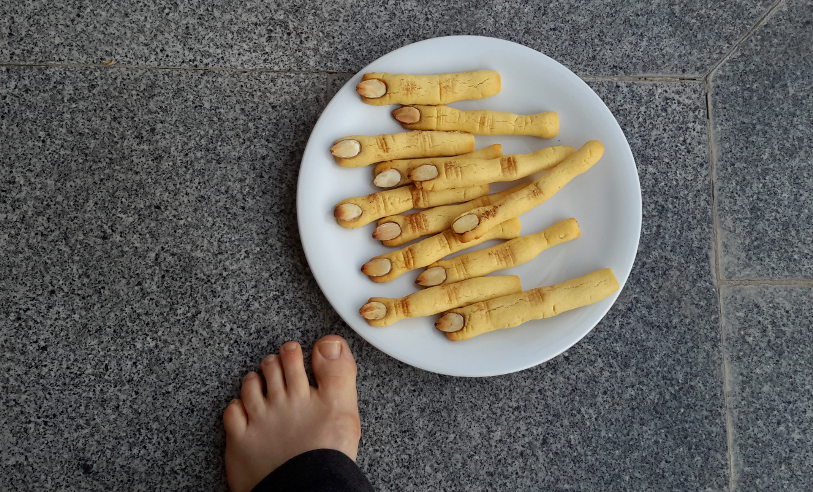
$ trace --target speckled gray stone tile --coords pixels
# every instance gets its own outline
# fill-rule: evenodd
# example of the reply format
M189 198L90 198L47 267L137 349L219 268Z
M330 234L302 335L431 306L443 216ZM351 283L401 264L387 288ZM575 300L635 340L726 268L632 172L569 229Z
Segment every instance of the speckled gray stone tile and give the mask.
M0 69L0 161L3 171L0 189L0 388L0 490L61 488L118 490L209 489L222 487L220 411L237 393L239 378L269 351L291 337L309 343L328 330L348 334L320 293L309 272L298 241L294 202L299 159L312 124L336 86L331 77L318 75L222 74L190 71L57 70L56 69Z
M809 0L791 0L782 6L743 44L735 55L723 65L713 80L713 116L717 147L716 181L721 242L721 266L723 277L730 279L813 279L813 160L811 156L813 100L813 3Z
M585 339L562 356L536 368L508 376L485 379L457 379L430 374L402 365L367 347L361 349L360 391L364 428L361 463L380 490L722 490L728 485L717 306L710 265L711 224L703 85L669 85L592 83L616 114L629 139L639 167L644 197L644 221L640 251L631 279L605 320Z
M361 341L334 315L311 278L298 244L294 214L297 162L315 117L342 77L174 71L15 69L0 70L3 178L0 182L0 280L0 409L0 488L141 489L222 488L220 411L237 393L239 377L283 341L293 338L308 344L329 331L347 336L359 360L361 409L364 429L360 463L379 490L626 489L723 489L727 483L717 311L710 266L711 229L703 90L701 84L593 84L624 126L638 161L644 196L644 220L639 257L629 283L606 319L582 343L545 365L517 374L492 379L457 379L426 373L398 363Z
M724 287L722 294L726 352L731 375L731 398L737 490L808 490L813 482L813 378L813 287L768 286Z
M356 71L376 58L405 44L437 36L460 34L485 35L517 41L548 54L583 75L616 74L704 74L766 10L771 0L747 0L738 2L689 0L676 3L662 0L648 2L555 0L546 2L504 1L347 1L275 1L249 0L158 2L65 2L55 9L48 1L0 2L0 61L97 63L112 58L120 63L177 66L263 67L284 70Z

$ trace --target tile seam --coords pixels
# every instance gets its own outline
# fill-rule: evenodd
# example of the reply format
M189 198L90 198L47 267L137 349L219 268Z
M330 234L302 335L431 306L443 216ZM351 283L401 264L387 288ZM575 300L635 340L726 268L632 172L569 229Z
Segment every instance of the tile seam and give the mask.
M775 0L757 20L738 38L728 51L724 53L721 59L712 65L703 78L708 78L714 74L724 63L730 59L733 55L746 40L750 38L755 31L764 25L781 4L785 3L785 0Z
M736 472L734 452L733 416L731 410L732 382L727 350L721 291L723 287L720 262L721 252L718 211L717 206L716 171L717 148L715 143L714 134L712 102L712 88L710 79L706 78L704 82L706 111L708 163L711 206L713 264L712 271L718 304L717 303L719 329L723 399L723 409L728 467L728 490L732 492L736 491Z
M780 287L813 287L813 279L783 279L779 280L769 279L730 279L730 280L721 280L722 285L729 286L749 286Z
M352 76L355 72L344 71L276 69L266 68L220 67L215 66L211 67L169 66L155 65L121 64L108 65L101 63L44 62L30 62L0 61L0 67L19 68L47 68L80 69L138 70L153 70L176 71L206 72L243 73L301 74L322 74ZM700 83L704 80L702 75L680 76L653 74L645 74L643 75L613 75L603 76L585 75L580 78L586 81L602 81L648 83Z
M355 72L350 72L318 70L282 70L266 68L217 67L198 67L176 66L117 64L107 65L103 64L59 62L24 62L0 61L0 67L17 68L42 68L83 69L130 70L182 71L197 72L250 73L293 74L345 75L350 76Z
M589 82L600 82L604 81L621 82L646 83L702 83L704 80L703 76L672 76L652 74L650 75L639 75L629 76L625 75L609 76L593 76L589 75L581 76L582 79Z
M723 279L720 261L722 255L716 183L716 170L719 150L715 141L712 95L714 75L739 49L742 44L751 37L756 30L763 26L786 0L775 0L757 20L752 24L708 71L703 78L706 96L707 128L711 198L713 262L714 260L713 274L715 278L715 287L718 303L720 338L721 368L723 381L723 397L729 479L728 488L729 492L735 492L737 488L737 476L735 431L733 417L733 382L727 344L722 291L727 288L738 285L776 285L772 281L754 282L730 281ZM805 285L805 280L797 283L790 281L791 285Z

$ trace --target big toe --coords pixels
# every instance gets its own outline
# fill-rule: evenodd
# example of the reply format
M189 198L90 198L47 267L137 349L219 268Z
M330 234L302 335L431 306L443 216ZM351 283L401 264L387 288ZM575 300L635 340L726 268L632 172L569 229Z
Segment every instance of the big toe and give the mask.
M317 341L314 347L312 358L313 373L320 393L325 393L332 397L356 401L356 376L357 370L354 358L347 343L342 337L335 335L328 335Z

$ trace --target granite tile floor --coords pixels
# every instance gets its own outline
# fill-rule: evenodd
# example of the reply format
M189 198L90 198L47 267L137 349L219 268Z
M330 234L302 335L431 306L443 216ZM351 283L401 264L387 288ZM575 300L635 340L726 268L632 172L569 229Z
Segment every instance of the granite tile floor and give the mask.
M0 5L0 468L0 490L223 490L221 410L238 391L239 378L264 355L291 338L308 344L331 331L347 337L359 360L363 434L359 463L378 490L809 490L813 481L813 198L813 54L813 2L808 0L721 2L416 2L200 2L120 4L4 2ZM524 43L563 62L588 81L616 115L636 156L643 194L643 230L635 268L617 303L593 333L566 353L537 368L497 378L461 379L427 373L399 363L366 344L343 323L321 295L299 247L294 208L298 161L321 108L354 71L390 49L427 37L464 33L496 36Z

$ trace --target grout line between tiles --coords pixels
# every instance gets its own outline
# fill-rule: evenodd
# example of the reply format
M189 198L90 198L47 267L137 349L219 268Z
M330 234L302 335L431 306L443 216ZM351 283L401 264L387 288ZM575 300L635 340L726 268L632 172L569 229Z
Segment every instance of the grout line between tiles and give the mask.
M99 69L122 70L148 70L171 71L212 72L235 73L260 73L283 74L311 74L352 76L354 72L315 70L282 70L266 68L215 67L197 67L125 64L83 63L43 62L20 62L4 61L0 63L0 67L21 68L54 68L77 69Z
M736 491L736 472L734 450L734 434L733 417L731 409L732 385L731 371L727 353L721 290L723 286L720 263L721 247L719 228L719 219L717 206L716 173L717 148L714 136L712 101L712 87L707 77L704 81L706 103L707 131L709 169L709 182L711 194L711 211L712 227L713 271L715 290L718 302L718 315L720 335L721 370L723 382L723 405L729 478L728 490L732 492Z
M729 287L732 286L764 286L769 287L773 286L782 287L813 287L813 279L793 279L773 280L751 279L739 279L735 280L721 280L722 285Z
M153 70L176 71L239 73L301 74L318 74L339 75L349 77L353 76L356 72L313 70L284 70L264 68L216 67L196 67L126 64L82 63L58 62L21 62L5 61L0 63L0 67L21 68L49 68L82 69L138 70ZM704 78L700 75L688 76L676 76L652 74L642 75L594 76L586 75L581 78L586 81L593 82L609 81L618 82L651 83L683 83L687 82L696 83L703 82Z
M727 339L723 314L723 298L720 291L727 286L718 284L717 289L719 317L721 350L724 404L724 415L726 431L726 439L729 470L729 484L728 488L730 492L736 492L737 476L735 453L734 425L733 418L733 398L732 383L733 377L727 349L726 348Z
M773 4L769 7L745 33L740 36L737 40L723 56L719 61L714 64L704 76L705 79L709 79L714 73L718 69L735 53L742 43L748 39L754 31L761 27L776 10L785 0L775 0Z
M591 76L587 75L581 77L584 81L593 82L609 81L616 82L655 83L678 83L691 82L696 83L704 81L704 76L677 76L655 75L647 75L627 76L623 75L615 76Z
M725 421L727 453L729 469L729 481L728 488L730 492L735 492L737 487L737 475L733 416L732 409L733 390L732 386L733 382L728 354L723 307L722 288L740 285L813 285L813 281L801 279L780 281L762 280L749 280L731 281L723 279L720 261L722 255L716 184L716 170L718 150L714 134L712 94L714 76L717 70L736 53L740 46L758 29L763 26L777 9L783 4L785 0L775 0L754 23L709 70L703 78L706 96L707 131L711 196L713 266L713 273L715 280L715 288L718 300L718 310L720 334L721 368L723 383L724 417Z
M718 150L714 136L713 115L712 100L712 85L710 80L704 81L707 124L707 134L709 169L709 180L711 192L712 238L714 253L714 264L713 271L716 283L719 284L723 280L720 257L721 255L721 243L719 227L719 219L717 203L716 174L716 166L718 154Z

